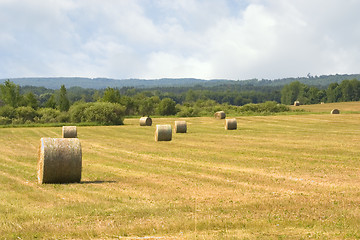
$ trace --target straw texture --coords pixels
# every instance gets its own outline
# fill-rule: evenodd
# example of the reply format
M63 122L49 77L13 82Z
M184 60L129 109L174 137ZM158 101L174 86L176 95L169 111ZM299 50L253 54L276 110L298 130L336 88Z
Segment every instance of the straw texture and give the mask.
M62 129L62 137L65 138L77 138L77 130L76 126L63 126Z
M151 126L152 124L152 119L149 117L141 117L139 121L141 127L142 126Z
M156 125L155 137L155 141L171 141L172 137L172 129L171 125Z
M186 133L187 131L187 125L186 121L175 121L175 133Z
M340 111L337 109L333 109L331 112L331 114L340 114Z
M224 111L219 111L215 113L214 117L218 119L225 119L226 115Z
M37 174L39 183L67 183L80 182L81 178L82 164L82 153L80 141L78 138L40 138L39 156L37 166Z
M225 129L228 130L236 130L237 128L237 122L235 118L233 119L226 119L225 125Z

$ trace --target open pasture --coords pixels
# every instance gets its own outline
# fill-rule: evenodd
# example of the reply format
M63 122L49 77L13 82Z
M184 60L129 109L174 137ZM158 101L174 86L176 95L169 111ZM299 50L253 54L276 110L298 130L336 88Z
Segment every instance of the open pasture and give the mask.
M309 105L291 106L292 111L293 110L298 109L304 109L305 111L314 112L330 113L332 109L339 109L341 114L342 113L360 113L360 104L359 100L358 102L343 102L331 103L317 104Z
M360 114L319 115L237 117L237 130L227 131L223 128L225 121L212 118L154 118L152 127L140 127L138 119L125 119L125 126L78 127L78 136L82 144L83 158L82 182L78 184L38 184L36 176L37 149L41 137L61 137L61 127L25 128L0 128L0 237L7 239L32 239L36 238L73 239L126 239L147 237L169 239L360 239ZM187 120L187 134L174 134L171 142L154 142L155 124L174 124L174 120Z

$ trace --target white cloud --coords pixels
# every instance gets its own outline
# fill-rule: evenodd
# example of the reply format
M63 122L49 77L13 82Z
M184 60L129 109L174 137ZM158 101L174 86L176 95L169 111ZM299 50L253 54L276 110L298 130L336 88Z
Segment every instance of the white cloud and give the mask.
M180 77L244 79L251 78L272 78L305 76L309 72L313 74L358 73L358 63L360 59L360 21L356 17L360 5L360 1L322 0L313 1L307 0L279 1L261 0L177 0L173 1L129 0L107 0L103 1L89 0L58 0L40 1L0 0L0 21L8 23L0 28L0 78L40 76L81 76L85 77L140 78Z
M208 58L211 59L214 70L215 78L248 78L252 76L247 76L247 71L251 69L268 57L269 52L275 44L276 38L274 31L275 21L264 11L264 7L259 5L250 5L244 12L241 18L224 19L218 22L216 26L209 31L206 37L210 40Z
M146 71L142 74L141 78L162 78L166 77L171 78L176 78L180 77L178 73L181 73L181 77L188 78L210 78L212 75L212 70L210 64L205 61L200 61L194 57L184 57L179 54L173 54L162 52L157 52L151 54L148 59L147 64L145 68Z

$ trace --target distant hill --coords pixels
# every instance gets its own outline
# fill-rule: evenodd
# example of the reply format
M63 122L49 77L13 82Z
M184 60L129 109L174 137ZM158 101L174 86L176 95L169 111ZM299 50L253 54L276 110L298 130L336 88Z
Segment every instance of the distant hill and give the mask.
M61 85L64 85L68 88L73 87L77 87L99 89L110 87L116 88L129 87L146 88L166 86L192 86L198 84L203 84L207 80L193 79L163 79L155 80L133 79L126 79L122 80L103 78L91 78L69 77L54 77L52 78L15 78L9 79L13 82L21 86L30 86L43 87L51 89L59 89ZM0 82L3 82L7 79L1 79Z
M331 83L335 82L339 83L346 79L356 79L360 80L360 74L338 74L334 75L313 76L298 78L287 78L272 80L268 80L264 79L260 80L256 79L246 80L230 80L222 79L206 80L191 78L178 78L174 79L170 78L166 78L153 80L137 79L125 79L121 80L105 78L91 78L69 77L37 78L10 78L11 81L21 86L30 86L43 87L51 89L58 89L64 84L67 88L76 87L99 89L103 89L109 87L117 88L128 87L144 88L165 87L190 87L198 85L205 87L210 87L222 85L234 85L232 84L251 86L280 86L288 84L294 81L299 81L307 85L318 86L316 87L325 88ZM2 84L6 79L0 79Z

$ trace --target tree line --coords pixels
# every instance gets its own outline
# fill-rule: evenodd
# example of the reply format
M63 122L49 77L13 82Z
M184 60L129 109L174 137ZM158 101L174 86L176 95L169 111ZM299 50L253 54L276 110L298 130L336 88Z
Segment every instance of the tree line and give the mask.
M354 80L345 80L340 83L332 83L326 88L322 89L318 87L306 85L298 81L282 86L255 86L251 84L240 87L226 84L205 88L197 85L192 88L180 87L173 87L145 89L126 87L119 89L109 87L101 90L76 87L68 89L63 85L58 90L29 86L21 87L8 80L0 85L0 124L55 123L83 123L110 124L122 124L125 116L140 116L155 115L164 116L175 115L180 117L211 116L215 111L224 110L231 114L248 114L261 113L265 114L291 110L285 105L289 105L298 100L303 104L313 104L323 102L354 101L360 101L360 81Z
M245 80L215 79L209 80L189 78L173 78L151 79L122 79L96 78L69 77L25 78L15 78L11 79L13 82L22 86L26 85L33 86L43 86L50 89L59 89L59 82L70 88L75 86L79 86L84 88L103 89L107 87L111 87L120 89L126 86L130 86L138 88L155 88L160 86L163 87L184 87L191 88L197 85L199 85L204 88L209 88L219 86L226 86L230 85L239 87L246 86L254 86L258 87L263 86L267 87L270 86L283 86L292 82L297 81L305 84L323 87L327 87L331 83L335 82L339 83L347 79L360 79L360 74L342 74L314 76L308 73L307 76L292 78L294 77L270 80L268 79L249 79ZM0 79L0 84L4 82L7 79Z
M360 101L360 81L356 79L351 80L345 80L340 83L332 83L325 89L320 89L314 86L309 86L299 82L300 81L296 81L284 86L281 91L281 103L289 105L294 103L294 101L298 101L302 104L315 104L323 102L329 102L327 103L336 102Z

